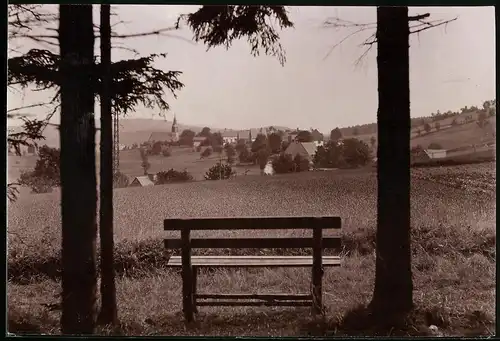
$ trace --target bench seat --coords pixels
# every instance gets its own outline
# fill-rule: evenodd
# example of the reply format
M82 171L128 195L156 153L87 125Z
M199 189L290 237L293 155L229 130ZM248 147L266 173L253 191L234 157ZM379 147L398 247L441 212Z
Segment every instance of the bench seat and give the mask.
M191 265L195 267L311 267L313 264L313 256L191 256ZM341 266L341 258L338 256L322 256L322 266ZM182 260L180 256L172 256L168 262L168 266L175 267L182 267Z

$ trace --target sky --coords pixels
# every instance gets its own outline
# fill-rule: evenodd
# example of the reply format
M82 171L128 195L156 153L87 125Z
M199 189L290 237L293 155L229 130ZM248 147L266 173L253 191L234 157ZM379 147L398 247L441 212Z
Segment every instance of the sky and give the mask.
M185 85L176 99L166 93L172 111L165 113L170 121L174 114L182 124L241 129L273 125L305 129L313 127L325 133L335 128L375 122L377 107L377 81L376 48L372 49L359 65L354 63L365 51L361 44L373 31L360 32L331 49L340 41L351 33L353 29L325 27L324 22L333 16L359 23L376 22L376 7L288 7L290 18L296 27L280 31L280 40L286 52L287 62L282 67L276 57L263 55L255 57L250 54L250 47L245 39L235 42L227 51L223 46L209 50L201 43L195 43L187 26L164 36L142 37L116 41L120 46L135 49L143 56L153 53L168 53L167 57L156 62L157 69L183 71L180 79ZM495 19L493 7L422 7L410 9L410 14L431 13L431 19L458 19L448 24L413 35L410 40L411 117L427 116L436 111L457 110L464 106L481 106L484 101L495 98ZM120 34L144 32L172 26L179 14L193 12L200 6L144 5L116 5L111 8L117 15L113 17L113 22L122 21L113 28ZM8 108L48 101L51 92L34 92L28 89L23 92L8 91ZM129 118L158 118L159 111L139 107L136 112L130 114ZM111 52L114 61L135 56L129 49L117 48ZM41 46L25 40L20 48L24 51ZM40 117L46 114L47 109L39 108L29 112ZM99 21L99 6L94 6L94 23ZM52 122L57 123L59 119L56 114ZM96 54L100 50L96 40ZM99 118L97 104L95 118Z

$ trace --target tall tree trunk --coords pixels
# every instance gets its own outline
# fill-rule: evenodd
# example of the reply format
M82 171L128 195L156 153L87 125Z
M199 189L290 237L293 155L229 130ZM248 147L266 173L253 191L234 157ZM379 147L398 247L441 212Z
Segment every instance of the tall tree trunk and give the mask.
M60 127L61 165L62 256L63 269L62 280L62 309L61 326L63 334L89 334L94 332L96 312L96 288L97 284L95 243L97 231L96 218L96 204L97 200L95 158L95 135L94 98L91 75L94 62L94 37L91 5L60 5L59 37L61 61L60 71L61 79L61 123Z
M375 287L371 307L378 316L384 316L408 312L413 307L410 238L410 133L411 123L410 119L409 76L409 28L407 7L377 7L378 81L379 106L378 113L378 208L376 242L376 270Z
M100 226L99 233L100 237L101 271L101 309L98 320L100 324L116 324L118 320L117 314L116 295L113 252L114 248L113 221L113 144L112 121L111 98L110 90L111 80L111 38L110 15L110 5L101 5L100 21L101 67L101 74L102 84L100 97L101 111L100 160Z

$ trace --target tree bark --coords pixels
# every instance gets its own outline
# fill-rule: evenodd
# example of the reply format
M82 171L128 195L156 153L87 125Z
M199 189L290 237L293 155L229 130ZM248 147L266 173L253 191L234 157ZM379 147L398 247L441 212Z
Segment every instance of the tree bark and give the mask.
M61 162L62 259L63 268L62 279L62 307L61 328L63 334L94 334L96 310L96 287L97 286L95 244L97 230L96 219L96 204L97 200L95 158L95 134L94 101L92 86L92 70L94 62L94 37L91 5L60 5L59 37L61 60L60 72L61 80L61 115L60 130Z
M114 266L113 202L113 142L111 96L110 92L111 78L111 38L110 15L110 5L103 5L101 7L100 17L101 53L101 76L102 84L100 98L101 124L100 147L100 223L99 227L100 243L100 265L101 283L100 287L101 295L101 308L98 320L99 324L114 324L118 323Z
M405 313L413 308L410 236L410 132L411 128L409 86L409 28L407 7L377 7L377 34L378 54L377 58L378 72L378 97L379 101L378 118L378 206L376 244L376 270L375 287L371 307L377 316L384 316Z

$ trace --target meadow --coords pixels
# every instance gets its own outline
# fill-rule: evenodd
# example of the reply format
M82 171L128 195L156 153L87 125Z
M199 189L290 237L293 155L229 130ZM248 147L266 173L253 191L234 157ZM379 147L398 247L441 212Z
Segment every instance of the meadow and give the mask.
M282 175L270 177L248 176L222 181L208 181L139 188L115 189L115 225L117 289L121 327L117 330L101 329L101 333L135 335L221 335L282 336L333 335L429 335L428 325L436 325L443 335L490 335L493 331L495 319L495 163L412 170L412 237L415 314L393 331L374 330L364 318L362 306L369 302L373 291L376 212L376 173L370 169L348 170ZM343 222L342 230L344 263L342 267L324 271L324 298L327 309L326 319L313 319L308 308L202 308L196 324L188 327L184 325L181 309L181 281L179 272L165 267L169 255L163 248L162 239L170 235L162 230L162 219L179 217L244 216L286 216L339 215ZM8 226L8 315L9 331L59 333L60 310L48 308L59 301L60 285L60 214L58 193L24 196L9 207ZM206 271L199 278L200 292L305 292L309 291L310 269L264 269L260 270L228 270ZM271 254L272 250L240 250L246 253ZM283 231L276 230L265 234L283 235ZM245 235L245 231L231 232L233 236ZM204 232L205 235L213 236L222 232ZM224 254L227 250L212 251Z

